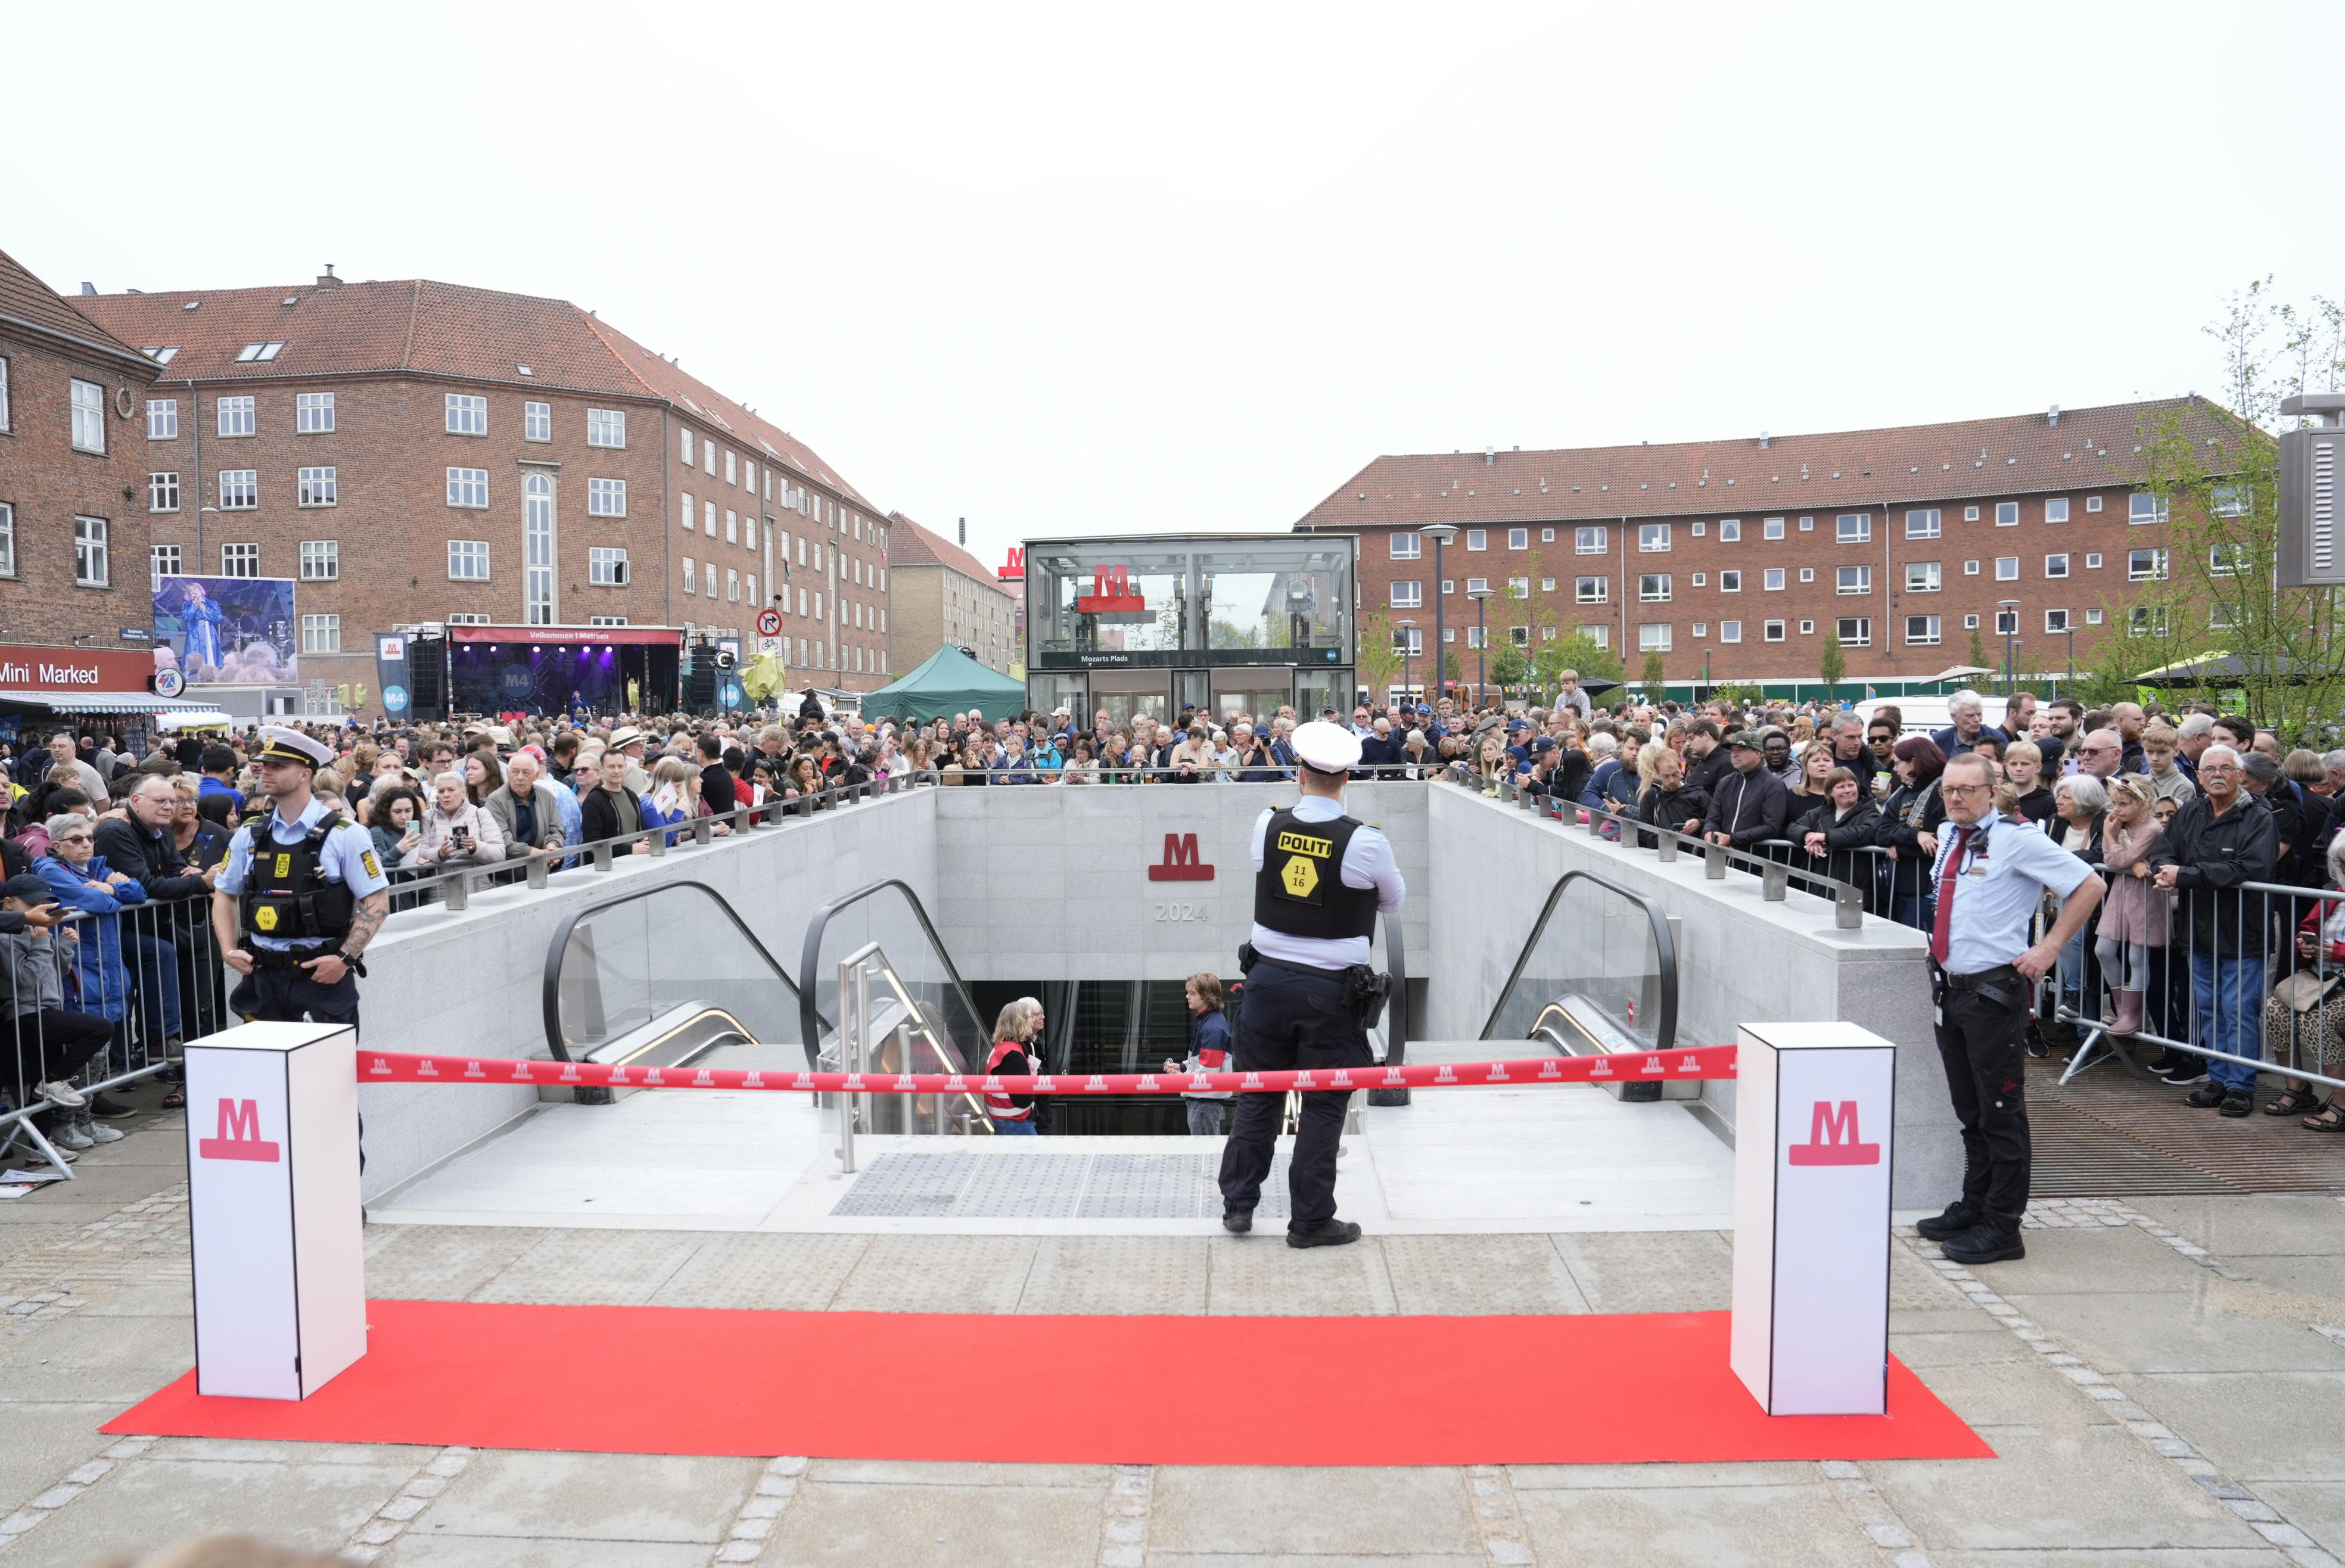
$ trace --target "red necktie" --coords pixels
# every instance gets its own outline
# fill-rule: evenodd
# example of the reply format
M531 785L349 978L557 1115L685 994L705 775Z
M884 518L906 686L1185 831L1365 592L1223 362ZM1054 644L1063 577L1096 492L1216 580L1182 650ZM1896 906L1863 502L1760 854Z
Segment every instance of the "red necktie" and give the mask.
M1974 829L1971 826L1959 826L1954 845L1946 858L1939 885L1929 950L1934 959L1943 968L1948 960L1951 905L1954 898L1959 871L1968 841Z

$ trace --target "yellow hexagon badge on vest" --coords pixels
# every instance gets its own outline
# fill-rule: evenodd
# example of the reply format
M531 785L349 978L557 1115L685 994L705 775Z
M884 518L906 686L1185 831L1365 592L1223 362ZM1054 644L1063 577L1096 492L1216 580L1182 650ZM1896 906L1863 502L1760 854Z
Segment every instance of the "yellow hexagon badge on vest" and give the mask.
M1308 898L1316 888L1319 874L1314 861L1305 855L1291 855L1280 875L1281 883L1290 895L1298 898Z

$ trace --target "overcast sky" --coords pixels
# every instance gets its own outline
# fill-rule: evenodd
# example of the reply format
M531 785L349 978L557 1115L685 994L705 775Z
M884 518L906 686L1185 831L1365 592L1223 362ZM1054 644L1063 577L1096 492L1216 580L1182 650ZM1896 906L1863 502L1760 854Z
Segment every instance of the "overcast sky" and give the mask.
M2345 216L2332 142L2345 6L2152 4L1930 7L1266 5L523 7L464 6L14 6L0 30L13 61L0 244L58 288L215 288L304 281L331 260L348 278L428 278L572 298L791 430L875 500L949 534L959 516L989 563L1016 539L1091 531L1284 528L1378 452L1579 445L1852 428L2094 404L2218 385L2207 322L2227 291L2270 272L2285 295L2345 294Z

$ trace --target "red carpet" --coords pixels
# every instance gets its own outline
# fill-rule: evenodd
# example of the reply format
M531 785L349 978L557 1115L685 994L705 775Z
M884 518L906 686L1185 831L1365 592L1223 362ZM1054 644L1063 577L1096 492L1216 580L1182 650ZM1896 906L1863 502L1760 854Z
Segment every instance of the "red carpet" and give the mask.
M107 1433L625 1452L1057 1462L1356 1465L1992 1457L1992 1451L1901 1364L1891 1362L1889 1416L1766 1418L1728 1368L1728 1314L1343 1318L1017 1317L374 1301L370 1352L306 1402L198 1397L192 1372L107 1424ZM1031 1348L1005 1355L1005 1337Z

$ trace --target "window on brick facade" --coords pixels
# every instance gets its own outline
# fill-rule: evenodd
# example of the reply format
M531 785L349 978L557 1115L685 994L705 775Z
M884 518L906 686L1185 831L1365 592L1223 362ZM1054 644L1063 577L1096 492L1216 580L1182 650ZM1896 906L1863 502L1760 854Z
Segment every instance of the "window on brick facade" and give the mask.
M590 408L587 411L587 444L591 447L624 449L626 443L624 410Z
M338 504L337 470L333 467L304 467L297 470L297 504L302 507L332 507Z
M1762 522L1762 539L1766 541L1782 541L1785 537L1785 519L1781 517L1764 519Z
M704 563L704 586L706 594L713 600L717 593L717 576L718 567L713 561Z
M1942 591L1942 563L1935 561L1908 561L1904 568L1904 591L1910 592L1934 592Z
M725 539L727 543L738 543L738 533L737 514L733 509L726 509L725 512Z
M448 544L448 575L452 581L486 582L491 578L490 545L487 541L449 540Z
M0 501L0 578L13 578L16 575L15 556L14 519L13 505Z
M221 576L255 579L259 576L259 546L256 541L225 543L220 547Z
M551 441L553 436L550 403L540 401L524 401L524 440L538 442Z
M2128 555L2128 581L2164 581L2168 576L2167 552L2164 549L2132 550Z
M1999 636L2015 635L2017 629L2017 612L2014 610L1998 610L1994 617L1993 634Z
M304 614L300 616L301 652L321 654L340 652L341 648L340 614Z
M70 383L71 421L71 444L76 450L100 454L106 452L105 431L105 389L97 383L74 379Z
M149 472L149 511L157 512L178 511L180 508L180 494L179 477L176 471L167 472Z
M622 518L626 515L626 481L613 479L590 478L587 482L587 511L590 516Z
M1840 595L1857 595L1869 594L1871 591L1871 567L1843 565L1836 569L1835 592Z
M1667 602L1672 599L1672 578L1668 573L1646 573L1639 576L1639 602Z
M1905 616L1904 642L1909 645L1935 645L1941 642L1941 618L1935 615L1921 616Z
M1869 542L1871 535L1871 521L1868 513L1840 514L1835 520L1836 540L1839 543Z
M1575 552L1580 554L1603 554L1608 551L1607 528L1602 526L1587 526L1575 529Z
M218 435L224 438L254 436L257 427L254 398L250 396L220 397L216 403L216 427Z
M444 420L446 432L470 436L485 436L488 432L488 404L486 396L447 392L444 396Z
M102 588L113 581L113 565L106 554L106 518L76 518L73 521L73 582L83 588Z
M1417 608L1422 606L1423 584L1419 580L1394 581L1390 585L1390 608Z
M1388 537L1390 560L1416 560L1421 558L1422 548L1420 536L1413 531L1395 531Z
M746 601L754 605L757 603L757 577L753 572L744 577L744 596ZM884 612L881 612L880 629L884 631L886 627Z
M723 453L723 459L726 482L737 488L736 465L736 455L729 449Z
M332 392L298 393L296 400L296 433L299 434L332 432L336 428L336 395Z
M623 586L628 582L628 557L626 549L616 547L593 547L588 551L590 583L602 586Z
M705 501L703 504L703 518L704 531L714 542L717 533L717 506L714 501Z
M2044 502L2044 521L2047 523L2066 523L2069 520L2069 503L2067 498L2047 498Z
M1763 568L1762 582L1762 589L1767 592L1782 592L1785 587L1785 569L1780 567Z
M2045 612L2045 629L2047 633L2063 634L2071 630L2069 612L2065 609L2047 609Z
M686 531L693 531L695 526L695 500L690 492L682 492L681 524Z
M339 579L339 541L332 540L308 540L299 542L299 576L301 581L334 581Z
M726 598L729 602L739 602L741 594L738 571L735 569L727 569L726 573Z
M2016 581L2019 576L2019 558L2015 556L1995 558L1994 573L1995 581Z
M623 615L595 615L589 617L588 625L593 626L624 626L630 623L628 618Z
M1721 542L1739 542L1741 538L1741 524L1738 519L1723 519L1719 523L1719 538Z
M447 504L452 507L467 508L486 508L489 504L489 489L488 470L451 467L446 470Z
M1836 622L1836 634L1843 647L1856 648L1870 647L1870 617L1842 617Z
M2051 553L2045 557L2044 574L2046 579L2064 579L2069 576L2070 557L2065 553Z
M2017 502L2007 501L1996 503L1995 513L1995 526L2000 527L2017 526L2019 520L2019 506Z
M1639 624L1639 630L1640 652L1670 652L1673 640L1673 626L1669 623L1650 624Z
M680 428L680 453L682 464L688 468L694 465L695 460L695 432L688 428Z
M0 431L10 430L9 362L5 358L0 358Z
M1647 523L1639 525L1638 548L1640 552L1662 552L1671 550L1671 525L1667 523Z
M1941 511L1937 509L1911 509L1904 513L1905 537L1910 540L1940 538L1942 534Z
M1508 547L1514 549L1528 548L1528 529L1518 528L1508 530Z
M1767 620L1762 622L1762 641L1769 642L1780 642L1784 641L1786 636L1786 622L1780 620Z
M556 619L554 482L544 473L531 473L524 479L523 556L524 623L534 625L552 624Z
M147 435L149 440L176 440L178 428L178 403L176 399L149 399L146 405ZM0 428L5 428L5 417L0 417ZM0 416L4 416L5 410L0 410Z
M218 505L222 511L253 510L258 506L258 490L257 469L221 470L217 476Z
M1609 602L1609 578L1599 576L1582 576L1576 579L1575 602L1599 604Z
M717 449L714 441L703 440L703 468L706 474L712 478L716 474Z
M696 595L698 582L696 563L692 557L682 558L683 592L688 595Z
M177 544L155 544L150 547L150 586L159 590L163 577L180 574L182 571L182 548Z
M2167 499L2154 493L2136 492L2129 497L2128 525L2143 525L2162 523L2168 521L2169 510Z
M451 612L443 618L447 624L490 624L492 618L485 612Z

